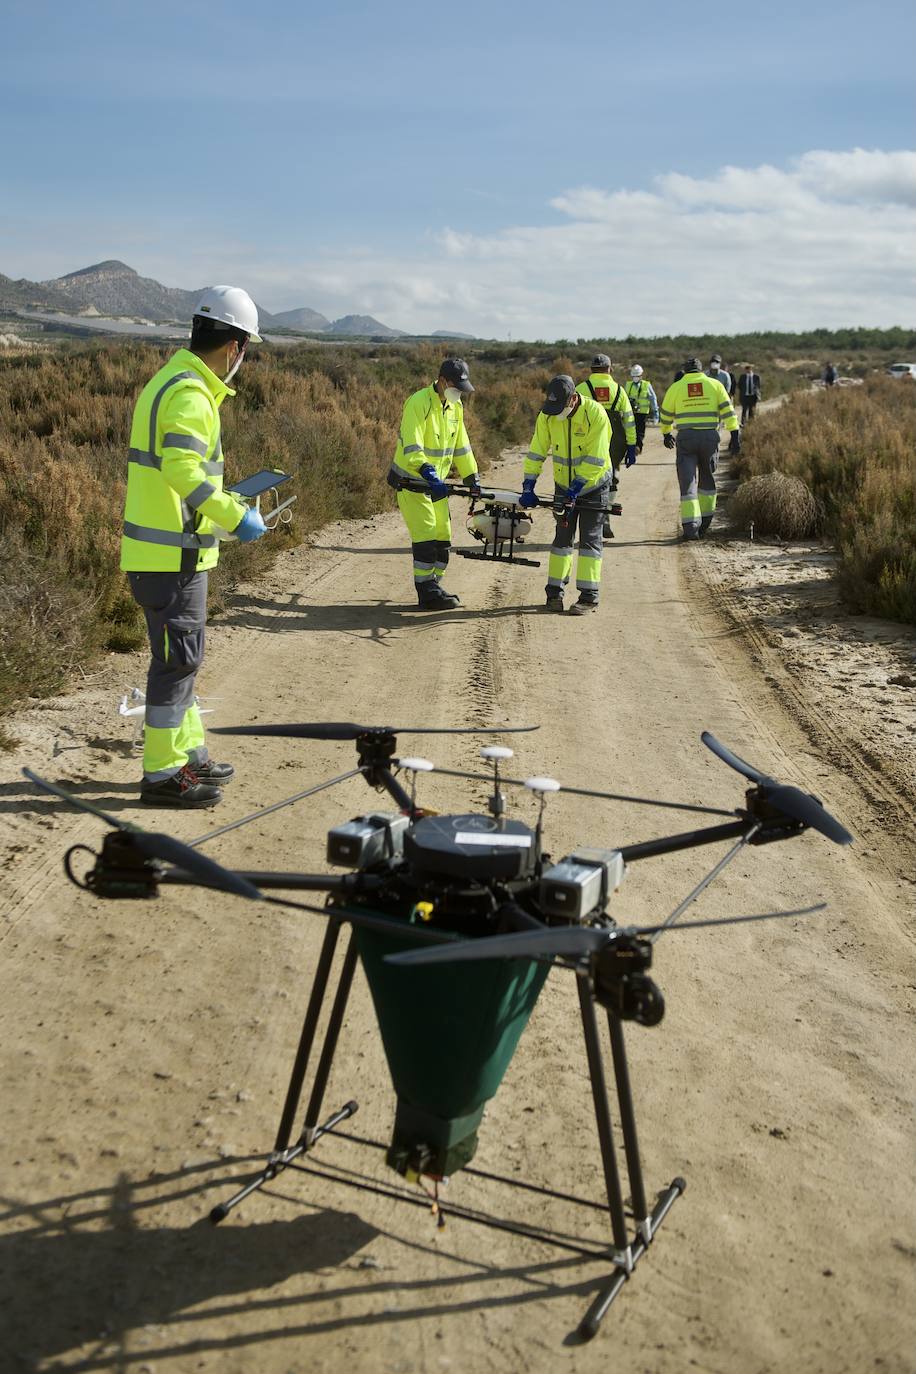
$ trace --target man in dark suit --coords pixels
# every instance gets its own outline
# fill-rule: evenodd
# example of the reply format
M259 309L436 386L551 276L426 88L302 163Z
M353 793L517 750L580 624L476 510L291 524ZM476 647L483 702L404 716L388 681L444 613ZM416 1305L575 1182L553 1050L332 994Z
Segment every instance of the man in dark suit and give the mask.
M741 425L746 424L754 415L757 403L761 398L761 380L751 364L746 364L743 372L738 380L738 394L741 406Z

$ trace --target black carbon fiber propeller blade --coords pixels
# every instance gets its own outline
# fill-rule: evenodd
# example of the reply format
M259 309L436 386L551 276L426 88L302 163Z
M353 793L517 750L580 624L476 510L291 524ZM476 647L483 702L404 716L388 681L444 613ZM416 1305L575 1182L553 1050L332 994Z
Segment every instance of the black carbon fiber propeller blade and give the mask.
M510 727L403 727L358 724L350 722L306 723L275 724L210 727L210 733L233 735L272 736L291 738L338 740L355 740L362 735L374 733L403 734L503 734L532 732L540 726Z
M763 773L734 754L708 731L701 733L701 741L718 757L729 766L761 787L767 804L782 813L821 833L838 844L848 844L853 842L853 836L831 815L817 798L794 785L781 783Z
M836 843L843 845L853 843L853 837L845 827L823 807L818 799L793 785L773 783L771 787L768 780L762 787L768 804L789 816L818 831Z
M386 957L386 962L406 966L514 958L540 958L548 955L576 958L598 950L620 937L647 937L660 932L678 931L803 916L824 910L827 904L821 903L807 908L686 922L671 926L619 927L602 929L586 927L567 927L467 940L408 951Z
M755 782L769 781L765 774L737 756L708 731L702 731L700 740L721 760L736 771Z
M224 892L251 900L262 900L262 895L258 888L246 879L220 865L199 851L166 834L137 830L131 833L131 844L146 857L174 865L207 886Z
M159 833L146 832L132 823L123 821L80 797L76 797L27 768L23 768L23 774L39 788L67 802L77 809L97 817L116 829L130 836L130 843L146 857L173 864L210 887L253 900L259 900L263 897L258 889L245 879L231 872L199 852L173 837Z

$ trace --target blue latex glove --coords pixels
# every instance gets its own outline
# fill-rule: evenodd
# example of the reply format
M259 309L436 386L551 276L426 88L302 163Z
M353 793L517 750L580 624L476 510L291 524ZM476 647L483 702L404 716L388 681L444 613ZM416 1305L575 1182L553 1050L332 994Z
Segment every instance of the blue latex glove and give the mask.
M253 542L262 536L267 532L267 528L259 511L253 507L247 507L239 524L234 531L236 538L243 543Z
M671 450L676 448L676 441L674 435L669 432L668 434L664 435L663 440L664 448Z
M432 501L437 501L448 497L448 487L439 477L432 464L426 463L419 469L421 476L425 478L429 484L429 496Z
M729 443L729 454L734 455L739 454L741 449L741 442L739 429L732 431Z
M625 467L628 468L634 465L637 461L637 453L636 444L627 446L624 463Z
M539 499L535 493L536 477L529 476L523 479L522 492L519 499L519 505L527 509L533 508L539 506Z
M571 483L567 493L566 502L573 506L586 484L585 479L581 478L577 478Z

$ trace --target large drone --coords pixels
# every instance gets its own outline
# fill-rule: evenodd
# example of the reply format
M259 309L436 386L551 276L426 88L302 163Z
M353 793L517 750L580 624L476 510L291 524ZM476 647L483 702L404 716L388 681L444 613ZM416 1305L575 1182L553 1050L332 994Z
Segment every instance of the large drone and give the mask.
M302 1162L326 1136L385 1151L388 1164L410 1183L427 1179L442 1223L439 1184L460 1169L480 1175L471 1165L486 1102L495 1094L552 966L575 975L606 1190L606 1206L532 1183L485 1173L508 1186L594 1208L610 1218L612 1245L573 1241L541 1226L496 1217L450 1202L447 1212L476 1224L497 1226L591 1258L606 1257L613 1268L578 1327L580 1338L591 1338L686 1184L677 1176L649 1203L644 1185L622 1023L656 1026L664 1016L664 997L650 975L655 944L665 932L811 914L823 906L707 920L680 919L699 896L746 847L787 840L812 830L841 845L853 838L814 796L759 772L704 731L703 744L749 782L742 804L733 811L571 787L546 777L508 778L501 773L513 751L495 743L481 748L488 772L435 769L447 777L490 784L486 813L436 815L417 804L418 782L435 765L423 758L397 755L397 734L510 734L536 728L402 731L386 726L337 723L227 726L214 733L354 741L358 766L188 843L127 824L24 769L28 779L112 826L84 877L75 872L82 844L68 850L64 865L71 880L101 897L150 898L167 885L196 885L327 917L327 924L273 1150L258 1175L210 1213L214 1224L286 1168L426 1206L430 1199L403 1186L370 1185ZM337 875L228 870L201 853L199 846L257 818L359 775L391 798L396 810L372 810L329 830L326 859L349 872ZM324 1098L358 959L364 966L398 1102L390 1144L349 1134L340 1128L359 1105L350 1100L322 1121ZM726 820L615 849L582 847L554 862L544 848L544 817L548 798L562 791L591 798L694 812ZM616 924L607 907L632 863L717 842L731 845L723 856L662 921L643 927ZM631 1204L625 1209L595 1006L606 1014ZM338 938L344 924L353 928L335 988L301 1131L293 1137L298 1109L331 981ZM526 790L538 808L534 826L507 816L505 788ZM297 891L326 893L323 907L272 894Z

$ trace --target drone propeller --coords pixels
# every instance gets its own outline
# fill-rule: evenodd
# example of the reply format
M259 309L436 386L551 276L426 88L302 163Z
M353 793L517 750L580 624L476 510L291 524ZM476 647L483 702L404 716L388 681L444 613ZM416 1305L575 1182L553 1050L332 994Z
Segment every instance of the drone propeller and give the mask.
M23 774L39 788L100 819L130 837L130 844L145 857L174 865L207 886L252 900L261 900L262 894L253 884L173 837L165 834L145 831L133 824L113 816L93 804L71 794L27 768L23 768Z
M719 758L729 766L759 786L763 791L766 802L776 810L808 827L815 829L838 844L851 844L854 838L824 807L816 797L791 784L783 784L763 773L736 755L715 738L710 732L704 731L701 736L702 742Z
M271 736L294 738L337 740L355 740L366 734L498 734L532 732L540 726L514 727L397 727L359 724L350 722L306 723L250 725L211 728L211 733L236 735Z
M825 902L807 908L687 922L672 927L660 926L599 928L574 926L488 937L408 951L386 957L386 962L409 966L432 963L467 962L479 960L557 956L572 958L581 957L598 950L621 937L637 936L648 937L665 930L685 930L808 915L825 909Z

